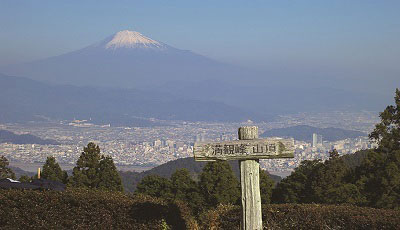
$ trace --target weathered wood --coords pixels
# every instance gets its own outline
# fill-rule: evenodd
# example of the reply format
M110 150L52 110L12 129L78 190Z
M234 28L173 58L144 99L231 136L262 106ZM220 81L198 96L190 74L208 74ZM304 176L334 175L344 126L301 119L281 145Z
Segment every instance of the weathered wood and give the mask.
M258 127L256 126L243 126L245 127L240 127L238 130L238 136L239 140L249 140L258 139Z
M261 200L259 182L259 164L258 160L243 160L239 161L240 169L241 192L242 210L242 214L241 229L249 230L258 229L258 230L262 229L262 217Z
M239 160L240 170L241 191L242 209L242 216L241 229L248 230L262 229L262 219L261 202L259 182L259 164L258 160ZM238 135L240 140L249 140L258 138L258 127L252 126L248 127L240 127L238 131Z
M246 127L239 127L238 132L239 140L231 141L208 143L197 142L194 146L194 156L196 161L236 160L239 160L241 185L242 205L242 216L241 229L250 230L256 229L261 230L262 226L261 200L259 182L259 163L258 159L289 158L294 158L294 139L258 139L258 127L254 126L248 126Z
M209 143L205 143L199 142L194 144L194 156L196 161L204 161L227 160L261 159L286 158L290 158L294 157L294 139L256 139L252 140L246 139L240 139L242 140L219 142ZM239 132L239 136L244 135Z

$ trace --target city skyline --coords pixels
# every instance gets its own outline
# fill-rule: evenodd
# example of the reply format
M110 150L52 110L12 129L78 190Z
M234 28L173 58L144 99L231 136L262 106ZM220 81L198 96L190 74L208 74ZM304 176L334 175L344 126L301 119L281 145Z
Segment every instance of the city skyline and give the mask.
M163 126L147 127L105 126L95 125L83 120L54 122L53 123L9 124L0 125L0 129L9 130L20 134L29 133L45 139L55 139L60 145L20 144L4 143L0 144L0 154L7 156L11 164L27 170L44 162L48 156L54 156L63 167L70 169L75 163L84 146L91 142L98 144L103 154L110 155L121 170L139 170L148 169L179 158L193 157L193 143L199 141L224 141L237 139L237 127L245 125L257 125L260 129L260 134L267 130L304 124L320 127L338 127L360 131L364 133L370 133L378 119L377 114L369 112L359 113L345 113L310 114L300 114L282 117L274 122L262 123L231 123L187 122L178 121L168 122ZM341 155L350 154L363 149L370 148L371 144L366 136L355 138L348 138L341 140L318 143L318 146L313 146L312 141L300 141L295 139L296 150L294 159L262 160L260 166L282 176L288 175L302 160L317 159L327 160L329 156L328 152L335 148Z

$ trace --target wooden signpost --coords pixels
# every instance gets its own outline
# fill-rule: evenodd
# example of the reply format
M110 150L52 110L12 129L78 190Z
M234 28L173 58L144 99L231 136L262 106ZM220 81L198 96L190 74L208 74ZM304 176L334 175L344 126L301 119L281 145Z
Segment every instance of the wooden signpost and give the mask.
M240 172L242 207L242 218L241 229L249 230L262 229L262 224L261 201L259 183L259 159L294 158L294 139L258 139L258 127L254 126L239 127L238 134L239 140L233 141L207 143L203 142L195 143L194 148L194 157L196 161L236 160L239 160Z

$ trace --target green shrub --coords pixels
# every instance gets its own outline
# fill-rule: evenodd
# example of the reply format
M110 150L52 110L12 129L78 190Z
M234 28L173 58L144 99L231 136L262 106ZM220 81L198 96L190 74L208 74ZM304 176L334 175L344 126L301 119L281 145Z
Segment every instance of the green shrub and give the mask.
M80 189L78 190L68 190L63 192L49 191L13 190L0 190L0 229L109 229L194 229L197 225L190 213L190 209L186 205L179 202L169 202L159 199L146 196L129 196L122 193Z
M190 210L184 203L177 201L169 201L142 195L131 196L118 192L110 192L93 190L75 189L62 192L52 191L8 190L0 190L0 229L199 229L195 220L192 216ZM397 229L400 224L400 210L380 209L341 205L291 204L263 205L263 219L264 227L268 229ZM239 229L241 212L240 206L228 205L220 205L216 208L201 214L199 220L202 229Z
M365 208L361 207L341 205L326 205L308 204L304 205L288 204L281 204L277 205L265 205L262 207L263 217L263 224L265 229L361 229L399 229L400 223L400 211L384 209ZM200 218L200 224L203 229L240 229L241 210L240 206L221 205L216 208L205 213Z

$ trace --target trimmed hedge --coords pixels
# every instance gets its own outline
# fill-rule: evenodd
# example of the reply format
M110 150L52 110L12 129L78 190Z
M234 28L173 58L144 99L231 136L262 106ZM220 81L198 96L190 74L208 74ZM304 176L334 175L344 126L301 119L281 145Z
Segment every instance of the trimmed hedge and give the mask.
M262 207L263 217L263 223L264 229L361 229L400 229L400 210L379 209L340 205L329 205L307 204L295 205L297 204L278 204L276 205L265 205ZM220 205L215 209L203 214L200 218L200 224L203 229L240 229L241 210L240 206L224 205Z
M169 202L146 196L130 196L116 192L93 191L87 190L70 190L62 192L52 191L10 190L0 190L0 229L114 229L196 229L197 225L190 213L190 209L185 204L178 202Z
M91 190L68 190L63 192L51 191L11 190L0 190L0 229L139 229L200 229L196 221L192 216L189 208L181 202L167 201L146 196L130 196L122 193ZM400 229L400 210L393 210L355 207L357 206L304 204L300 205L292 204L281 204L277 205L263 205L263 221L265 229ZM239 229L241 212L240 206L226 205L221 205L216 208L202 214L199 218L201 229Z

